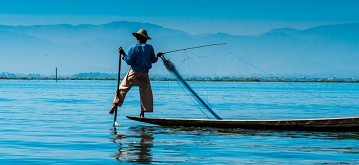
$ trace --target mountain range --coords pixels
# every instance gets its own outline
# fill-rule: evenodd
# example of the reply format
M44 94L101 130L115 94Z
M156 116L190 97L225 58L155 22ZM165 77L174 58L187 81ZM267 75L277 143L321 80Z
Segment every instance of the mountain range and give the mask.
M56 66L62 75L69 75L86 72L117 73L118 57L117 49L120 45L126 49L136 42L131 33L141 28L146 28L152 38L148 43L153 45L156 52L160 51L164 52L179 49L217 43L227 43L224 45L200 48L168 54L165 56L174 62L182 74L186 76L234 76L238 77L257 76L326 77L344 77L359 78L359 23L328 25L319 26L306 29L299 29L285 28L275 29L259 35L234 35L226 33L206 34L191 35L183 31L166 28L155 24L123 21L97 25L84 24L76 25L63 24L53 25L13 26L0 25L0 72L25 73L54 74ZM169 75L161 62L153 65L151 72L157 75ZM129 68L123 63L123 72Z

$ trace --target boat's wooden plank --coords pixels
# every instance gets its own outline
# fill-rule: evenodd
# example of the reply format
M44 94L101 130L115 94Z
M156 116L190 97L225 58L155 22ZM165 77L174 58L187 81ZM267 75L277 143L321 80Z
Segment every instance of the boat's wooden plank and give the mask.
M160 118L143 118L131 116L127 116L129 119L152 124L164 126L172 126L195 127L206 127L229 128L236 128L251 129L264 130L268 129L279 130L296 130L319 131L344 131L359 132L359 117L339 118L310 119L290 120L217 120L195 119L182 119Z

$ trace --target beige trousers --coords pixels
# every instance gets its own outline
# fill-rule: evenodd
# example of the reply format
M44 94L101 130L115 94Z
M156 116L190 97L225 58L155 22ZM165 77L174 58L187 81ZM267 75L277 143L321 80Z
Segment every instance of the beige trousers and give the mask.
M113 103L116 104L121 107L123 103L127 93L131 88L133 86L138 86L139 88L140 99L141 111L148 112L153 112L153 96L148 73L138 73L134 71L131 69L126 75L123 79L121 84L120 85L119 90L116 90L116 94Z

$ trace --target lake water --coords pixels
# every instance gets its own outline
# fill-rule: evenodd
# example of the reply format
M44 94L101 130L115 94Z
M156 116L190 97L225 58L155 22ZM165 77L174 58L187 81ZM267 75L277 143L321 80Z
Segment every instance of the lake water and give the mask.
M113 128L113 116L108 114L117 81L50 81L0 80L0 164L131 164L138 163L161 164L359 164L359 133L302 132L298 131L259 131L235 129L185 128L161 127L128 120L125 115L140 115L139 104L138 88L133 88L128 94L124 104L119 110L118 119L119 127ZM289 119L331 117L342 117L359 116L359 84L341 83L268 83L236 82L189 82L192 87L207 101L216 113L224 119ZM155 113L146 114L146 117L197 118L214 118L196 103L192 97L179 86L177 82L154 82L152 84L155 102Z

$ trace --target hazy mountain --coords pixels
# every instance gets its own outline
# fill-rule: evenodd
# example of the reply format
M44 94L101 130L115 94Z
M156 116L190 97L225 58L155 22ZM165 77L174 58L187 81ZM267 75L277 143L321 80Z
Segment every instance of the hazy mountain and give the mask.
M116 73L118 60L117 47L122 46L126 49L136 42L130 33L142 28L146 28L153 39L148 42L154 46L156 51L166 51L206 44L226 42L226 45L184 51L167 55L178 67L183 74L190 76L196 75L231 76L298 76L329 77L333 76L342 77L359 77L359 62L358 58L359 52L359 24L345 24L320 26L302 30L285 28L281 29L275 29L263 34L254 36L240 36L223 33L191 35L182 31L165 28L157 25L147 23L127 22L121 21L98 25L69 25L65 24L55 25L15 26L0 26L0 72L53 74L57 66L60 74L72 75L76 73L87 72ZM152 73L159 74L168 74L162 63L153 65ZM123 63L124 72L128 67Z

